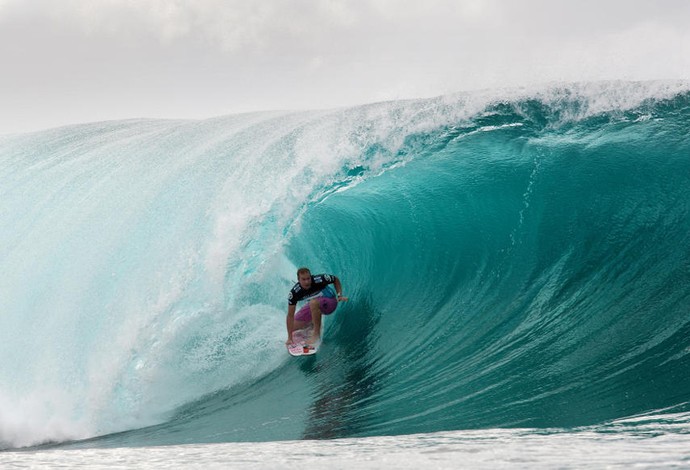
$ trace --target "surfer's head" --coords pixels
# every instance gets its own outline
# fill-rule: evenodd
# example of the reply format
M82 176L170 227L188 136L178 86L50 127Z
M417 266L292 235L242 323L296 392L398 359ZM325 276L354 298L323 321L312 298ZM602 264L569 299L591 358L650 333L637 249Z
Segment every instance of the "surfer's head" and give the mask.
M298 281L300 285L303 289L310 289L312 282L312 278L310 270L306 267L298 268L297 275Z

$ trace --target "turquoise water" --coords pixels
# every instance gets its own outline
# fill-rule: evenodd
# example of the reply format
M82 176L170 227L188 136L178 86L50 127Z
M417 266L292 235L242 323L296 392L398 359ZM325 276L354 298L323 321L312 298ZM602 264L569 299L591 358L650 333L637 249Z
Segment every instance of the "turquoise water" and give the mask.
M690 384L690 85L670 82L612 82L466 94L329 111L257 113L200 121L136 120L88 124L0 138L0 267L0 355L0 440L5 448L63 441L68 448L361 437L505 428L558 429L592 426L642 414L688 413ZM349 298L326 323L322 351L314 358L292 359L284 352L286 296L299 265L339 275Z

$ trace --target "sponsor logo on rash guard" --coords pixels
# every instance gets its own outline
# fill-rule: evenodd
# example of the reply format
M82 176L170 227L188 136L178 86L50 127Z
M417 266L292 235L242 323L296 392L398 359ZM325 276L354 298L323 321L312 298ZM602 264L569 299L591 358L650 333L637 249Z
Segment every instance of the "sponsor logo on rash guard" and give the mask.
M289 305L294 305L298 302L304 300L308 300L318 296L335 297L334 292L329 287L335 280L335 276L327 274L320 274L312 277L312 286L307 290L303 289L299 283L299 282L295 284L289 293L288 298Z

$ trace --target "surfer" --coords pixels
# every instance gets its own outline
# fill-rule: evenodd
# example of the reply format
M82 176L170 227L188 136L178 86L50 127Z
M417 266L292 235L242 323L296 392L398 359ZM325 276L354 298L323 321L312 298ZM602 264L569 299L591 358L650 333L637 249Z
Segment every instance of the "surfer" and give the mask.
M308 268L304 267L297 270L298 281L290 291L288 295L287 327L288 339L285 344L292 344L292 333L297 330L305 328L313 323L313 332L307 343L315 344L320 340L322 315L329 315L336 309L338 301L348 301L347 297L342 296L342 286L338 277L330 274L324 274L312 275ZM297 301L308 300L306 304L295 314ZM335 295L329 285L331 284L335 286Z

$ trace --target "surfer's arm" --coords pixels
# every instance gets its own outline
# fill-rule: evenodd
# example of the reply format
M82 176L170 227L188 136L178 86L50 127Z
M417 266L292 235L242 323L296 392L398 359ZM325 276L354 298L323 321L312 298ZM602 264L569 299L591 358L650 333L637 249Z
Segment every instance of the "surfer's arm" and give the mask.
M286 322L288 338L286 344L292 343L292 335L294 327L294 318L296 307L296 305L289 304L288 307Z
M349 299L346 297L342 296L342 286L340 281L338 277L334 275L334 283L336 291L337 300L340 301L346 301Z

